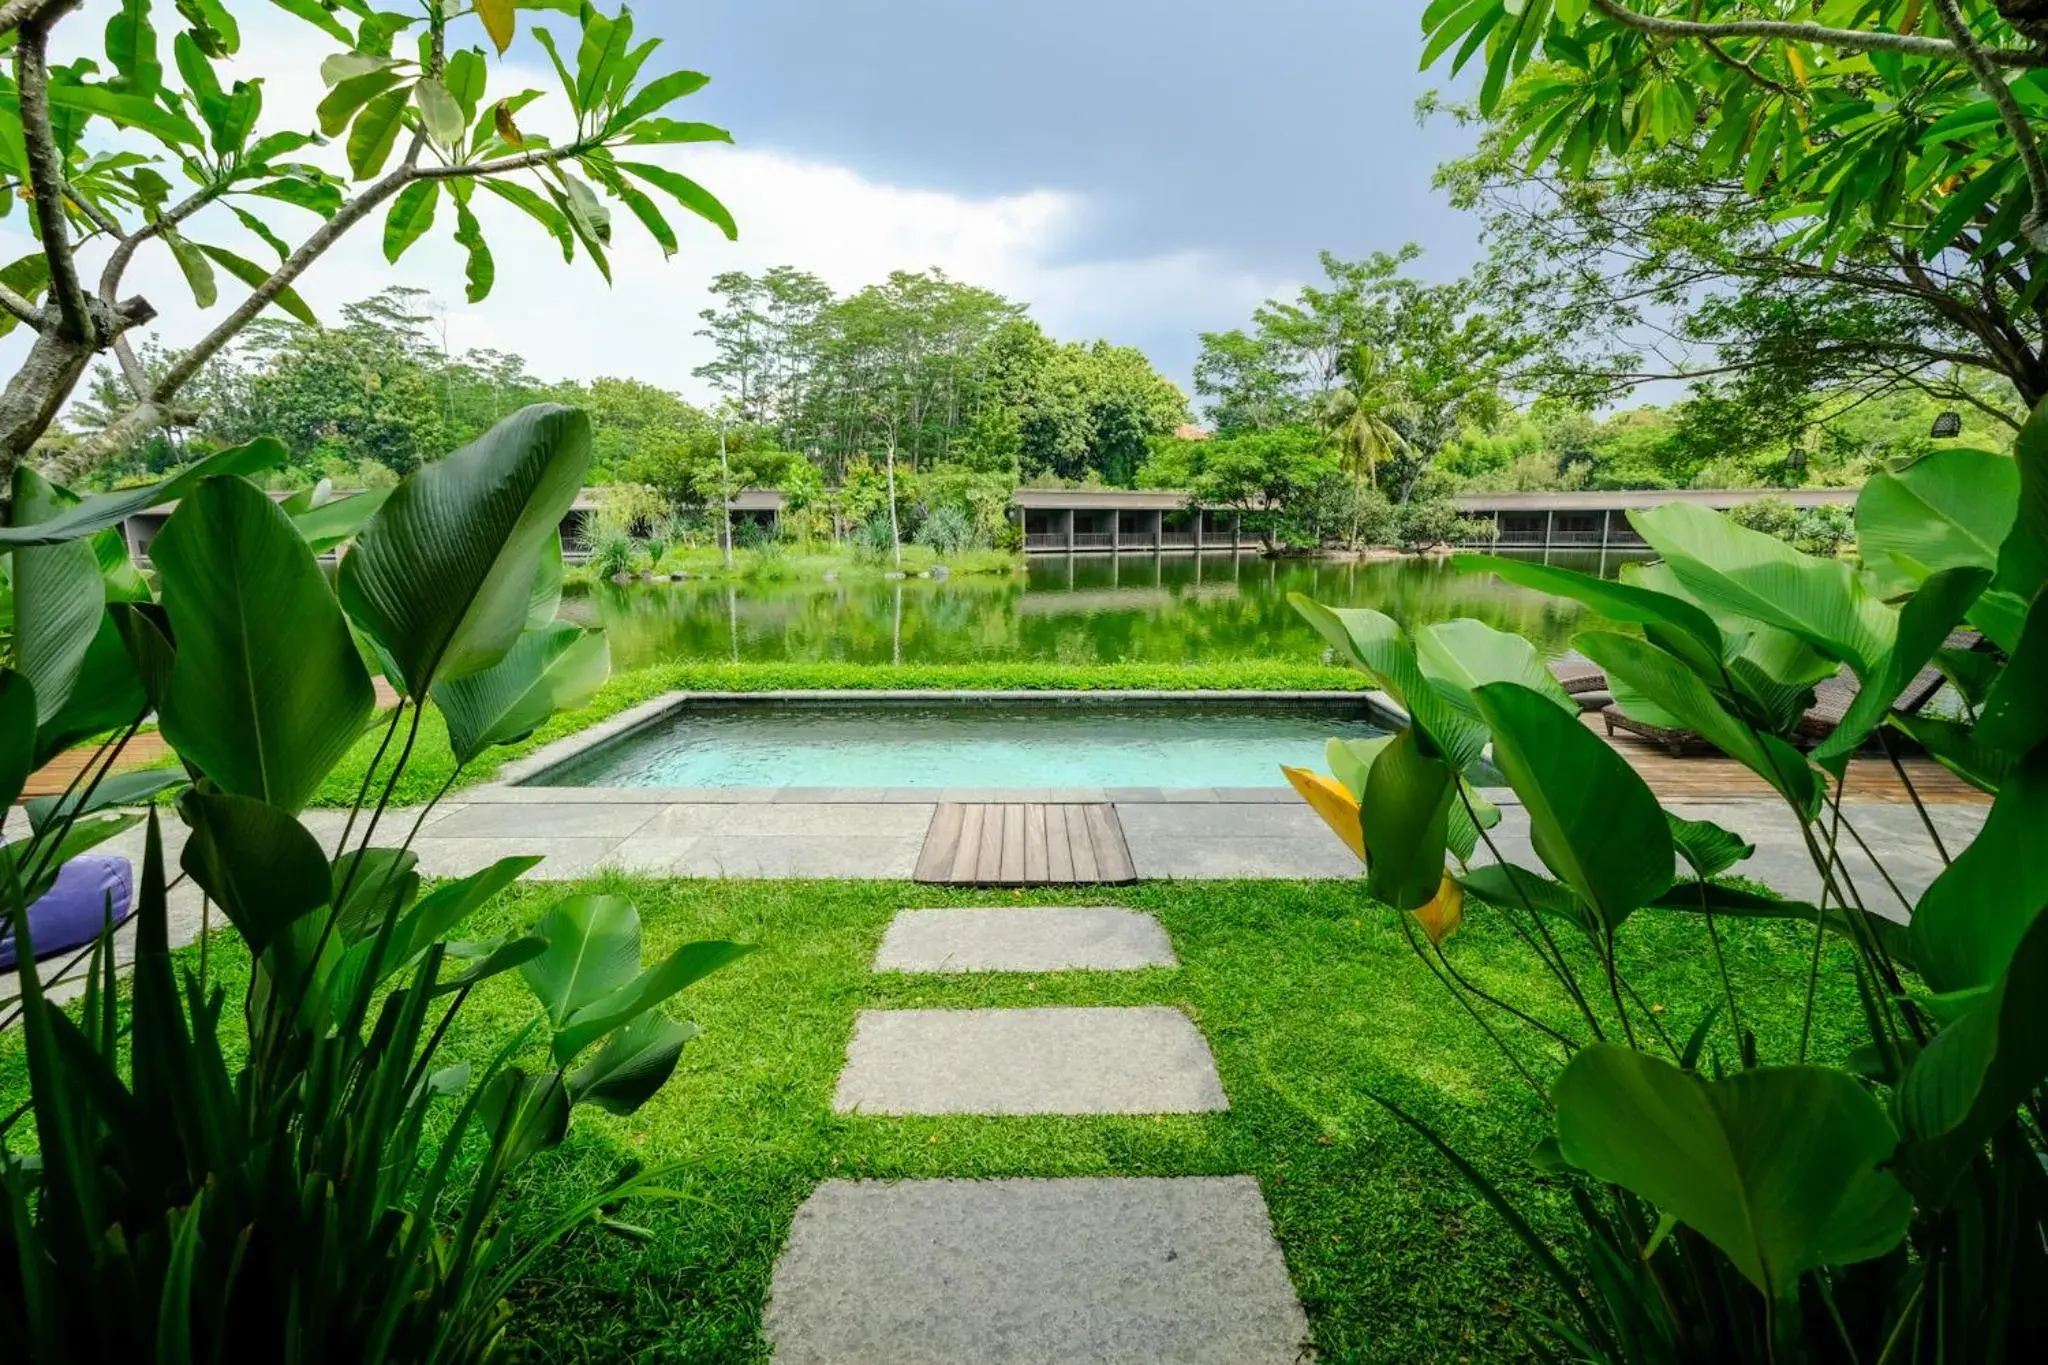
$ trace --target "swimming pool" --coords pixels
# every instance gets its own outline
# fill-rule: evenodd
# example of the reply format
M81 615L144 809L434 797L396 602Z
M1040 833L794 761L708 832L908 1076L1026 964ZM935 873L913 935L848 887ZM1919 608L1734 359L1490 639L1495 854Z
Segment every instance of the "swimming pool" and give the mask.
M884 701L831 699L685 700L653 721L595 745L526 779L524 786L575 787L1241 787L1283 785L1280 764L1323 768L1325 742L1333 735L1362 738L1385 732L1364 696L1200 695L1137 698L1080 694L1054 698L946 696Z

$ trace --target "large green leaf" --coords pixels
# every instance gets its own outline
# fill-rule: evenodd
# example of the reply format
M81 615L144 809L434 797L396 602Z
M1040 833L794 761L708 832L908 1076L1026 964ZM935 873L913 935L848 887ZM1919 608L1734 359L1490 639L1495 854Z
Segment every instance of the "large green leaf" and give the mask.
M1710 879L1720 875L1735 864L1753 855L1756 846L1737 834L1711 821L1684 819L1665 811L1675 848L1700 880Z
M340 757L350 748L375 708L372 687L338 606L314 558L285 513L254 486L238 478L206 480L183 501L151 546L177 648L161 719L164 734L174 747L226 792L255 797L292 813L302 808Z
M617 1115L631 1114L655 1094L672 1074L684 1045L701 1031L694 1024L676 1021L651 1011L611 1034L590 1061L566 1078L573 1103L590 1103Z
M178 809L192 831L181 857L181 866L219 906L247 943L252 956L258 956L296 922L328 902L331 890L328 859L313 836L288 812L249 797L191 789L179 798Z
M1466 573L1490 572L1513 584L1579 601L1607 620L1670 628L1671 639L1664 643L1698 671L1714 672L1722 661L1723 645L1721 634L1711 615L1684 598L1628 582L1603 579L1546 564L1486 555L1455 557L1454 566Z
M1456 704L1477 713L1469 697L1472 689L1491 682L1514 682L1542 694L1575 717L1581 709L1558 682L1533 644L1523 636L1496 629L1474 619L1461 618L1417 627L1413 635L1417 660L1422 673Z
M368 490L330 500L293 515L293 522L302 538L317 554L355 538L392 492L386 488Z
M266 436L244 445L218 451L184 467L155 484L86 497L44 519L26 525L17 511L14 524L0 530L0 548L52 545L84 538L117 525L136 513L176 499L205 478L228 475L253 475L285 463L290 451L281 443Z
M1796 751L1769 735L1761 735L1729 712L1704 682L1681 662L1644 641L1612 632L1590 631L1575 637L1573 646L1603 668L1612 682L1625 682L1667 714L1761 776L1797 809L1809 814L1817 808L1821 793L1810 767Z
M1423 753L1412 726L1401 730L1371 764L1360 805L1360 820L1367 856L1367 890L1371 895L1401 911L1415 910L1435 898L1444 879L1449 810L1457 795L1453 771L1439 758Z
M1986 748L2023 756L2048 739L2048 590L2042 591L2033 602L2005 667L1998 672L1987 693L1971 739Z
M640 925L636 908L623 897L607 895L580 895L559 902L535 925L535 932L549 941L548 951L522 968L522 975L558 1030L574 1012L629 984L640 968Z
M35 743L38 726L33 688L27 678L11 669L0 669L0 810L11 808L34 768Z
M2048 898L2048 760L2048 749L2035 751L2003 784L1981 831L1924 892L1915 908L1909 932L1923 978L1934 991L1944 993L1991 986L2005 974L2017 945Z
M1897 473L1878 473L1870 478L1858 496L1855 515L1859 553L1864 563L1892 593L1915 586L1928 573L1956 567L1996 568L2000 545L2012 529L2019 490L2019 468L2010 456L1958 449L1934 452Z
M1988 566L1948 566L1927 578L1901 608L1896 641L1883 657L1876 675L1864 684L1833 732L1815 749L1814 759L1840 776L1850 756L1886 717L1895 701L1930 661L1988 584L1993 574Z
M518 742L540 727L557 710L572 709L588 701L610 672L606 635L562 623L525 631L501 661L482 672L433 686L432 697L447 721L451 747L459 763L467 764L491 745Z
M1669 888L1675 873L1674 845L1666 816L1643 781L1615 750L1540 694L1511 683L1495 683L1477 689L1474 695L1494 738L1493 757L1527 807L1535 850L1552 872L1595 912L1608 931Z
M1289 593L1289 602L1344 658L1370 675L1409 715L1412 721L1455 771L1461 772L1480 755L1486 741L1486 730L1469 713L1429 683L1421 669L1413 644L1392 617L1370 609L1331 609L1297 593Z
M474 874L441 884L414 906L395 928L384 974L403 968L434 943L448 936L471 914L543 860L535 855L503 858Z
M596 1040L644 1015L686 987L752 951L750 945L721 941L705 941L685 944L617 990L576 1010L554 1036L553 1051L557 1063L565 1065Z
M2048 1076L2048 915L2037 911L2000 979L1969 1012L1947 1024L1916 1057L1899 1090L1899 1111L1904 1134L1895 1163L1902 1177L1928 1204L1943 1205L1956 1179L1998 1129L2013 1121L2022 1103Z
M138 722L146 712L149 698L114 613L131 608L120 606L103 611L90 638L73 686L62 707L41 725L37 737L35 765L39 767L73 745Z
M351 618L392 656L411 696L423 698L436 681L452 681L489 669L509 652L524 627L540 556L581 487L590 459L589 421L579 410L553 405L534 405L503 420L470 445L407 476L360 534L339 569L338 592Z
M2048 579L2048 399L2037 405L2015 442L2014 456L2018 469L2020 485L2016 514L2012 529L2000 549L1996 589L2023 602L2032 600Z
M105 608L105 588L93 547L81 539L57 543L18 542L12 566L14 656L16 669L31 683L40 723L47 722L63 708L77 682ZM15 468L12 489L12 518L14 529L53 521L66 509L75 510L71 497L23 463Z
M1860 677L1871 677L1896 635L1896 614L1870 593L1847 562L1805 555L1773 537L1738 526L1721 514L1693 504L1675 503L1630 513L1631 524L1662 555L1679 582L1706 605L1777 626L1852 667Z
M1559 1149L1570 1164L1642 1197L1722 1250L1752 1284L1775 1300L1790 1300L1800 1275L1821 1266L1855 1263L1882 1255L1899 1245L1911 1218L1912 1200L1896 1179L1878 1166L1891 1155L1896 1135L1880 1104L1848 1073L1815 1067L1758 1068L1718 1080L1705 1080L1657 1058L1609 1044L1595 1044L1576 1053L1553 1089Z

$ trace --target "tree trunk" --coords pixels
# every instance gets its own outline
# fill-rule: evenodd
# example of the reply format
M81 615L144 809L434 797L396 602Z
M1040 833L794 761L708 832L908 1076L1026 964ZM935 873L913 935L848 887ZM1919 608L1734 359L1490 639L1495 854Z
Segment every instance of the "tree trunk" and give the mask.
M8 477L50 426L86 371L95 351L90 342L63 338L54 331L38 335L28 355L0 395L0 476Z

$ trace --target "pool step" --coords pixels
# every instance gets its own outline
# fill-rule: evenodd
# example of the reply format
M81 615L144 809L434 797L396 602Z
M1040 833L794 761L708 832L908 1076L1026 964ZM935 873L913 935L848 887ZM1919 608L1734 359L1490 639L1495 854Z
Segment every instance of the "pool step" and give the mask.
M914 874L918 882L955 885L1013 887L1133 883L1138 877L1114 806L1107 803L940 803L934 812Z

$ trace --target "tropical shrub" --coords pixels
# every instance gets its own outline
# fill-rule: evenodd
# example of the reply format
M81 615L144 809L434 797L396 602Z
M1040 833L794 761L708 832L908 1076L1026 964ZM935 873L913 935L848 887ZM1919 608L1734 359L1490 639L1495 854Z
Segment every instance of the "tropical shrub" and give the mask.
M0 848L0 904L21 951L19 1017L31 1102L0 1122L0 1330L31 1359L50 1361L465 1361L489 1356L508 1330L508 1294L552 1242L635 1193L657 1194L658 1173L623 1168L618 1184L550 1228L507 1219L506 1195L564 1135L578 1105L628 1114L661 1088L693 1030L661 1009L676 992L744 951L732 943L690 943L643 970L637 914L617 896L574 896L522 932L458 942L464 920L540 860L517 856L426 891L410 844L388 808L431 699L442 714L458 766L534 732L556 708L581 704L609 672L604 635L556 620L563 574L557 529L589 465L589 422L574 409L525 409L388 493L298 508L275 503L248 480L285 458L271 440L218 453L150 488L77 500L22 467L0 544L9 556L11 667L0 671L0 804L12 804L32 770L85 737L110 733L63 796L29 803L30 837ZM90 986L75 1018L48 1000L28 910L68 859L146 818L130 1000L118 1000L110 933L90 947ZM169 953L166 845L156 806L143 817L111 811L171 790L188 835L178 864L249 952L250 985L233 1016L205 955L180 970ZM516 969L540 1006L533 1021L479 1065L445 1060L442 1044L478 984ZM373 722L384 738L337 846L323 849L296 817L329 772ZM152 547L160 599L129 565L117 524L134 510L179 501ZM124 745L153 712L182 769L108 776ZM308 525L352 543L331 583L308 545ZM379 718L365 656L375 657L402 701Z
M1455 542L1464 524L1455 503L1447 497L1434 498L1416 498L1398 509L1398 531L1402 545L1411 550L1424 550L1440 544Z
M932 509L919 526L914 538L916 543L928 547L942 557L948 557L977 546L978 538L976 528L964 509L948 504L943 504Z
M2048 407L2021 434L2017 458L1956 449L1870 480L1854 513L1860 564L1809 555L1695 505L1670 505L1630 515L1661 561L1612 582L1534 563L1474 556L1459 567L1578 601L1610 623L1575 638L1631 716L1699 733L1766 782L1812 857L1820 898L1796 904L1723 882L1754 850L1730 831L1665 810L1633 768L1586 728L1530 643L1468 619L1407 629L1381 613L1295 602L1331 645L1405 706L1410 723L1383 740L1331 742L1331 776L1293 770L1289 778L1365 863L1367 893L1394 908L1419 958L1498 1043L1552 1117L1534 1160L1566 1186L1581 1221L1572 1265L1419 1116L1396 1111L1471 1175L1554 1279L1565 1314L1532 1335L1540 1358L1612 1362L2017 1360L2035 1358L2048 1335L2048 1299L2019 1287L2048 1282L2048 1176L2043 1170L2048 1040L2048 679ZM1849 758L1872 739L1889 748L1902 733L1994 799L1979 835L1955 849L1913 796L1943 870L1911 906L1884 864L1893 842L1860 832L1841 798ZM1643 910L1697 916L1701 953L1718 964L1725 998L1701 1018L1665 1021L1630 988L1621 946ZM1797 1036L1761 1036L1716 926L1752 916L1810 924L1814 952ZM1558 985L1551 1000L1500 998L1458 972L1452 935L1469 912L1506 923ZM1483 754L1525 807L1540 869L1503 861L1488 832L1501 818L1472 782ZM1815 685L1845 669L1860 687L1845 717L1810 753L1794 746ZM1960 718L1902 713L1891 704L1930 662L1944 670L1968 705ZM1815 984L1833 960L1854 973L1858 1018L1817 1022ZM1814 1055L1823 1022L1861 1031L1865 1045L1840 1061ZM1846 838L1878 863L1877 879L1836 856ZM1951 632L1966 625L1983 636L1979 649L1951 648ZM1889 895L1910 925L1873 913Z

